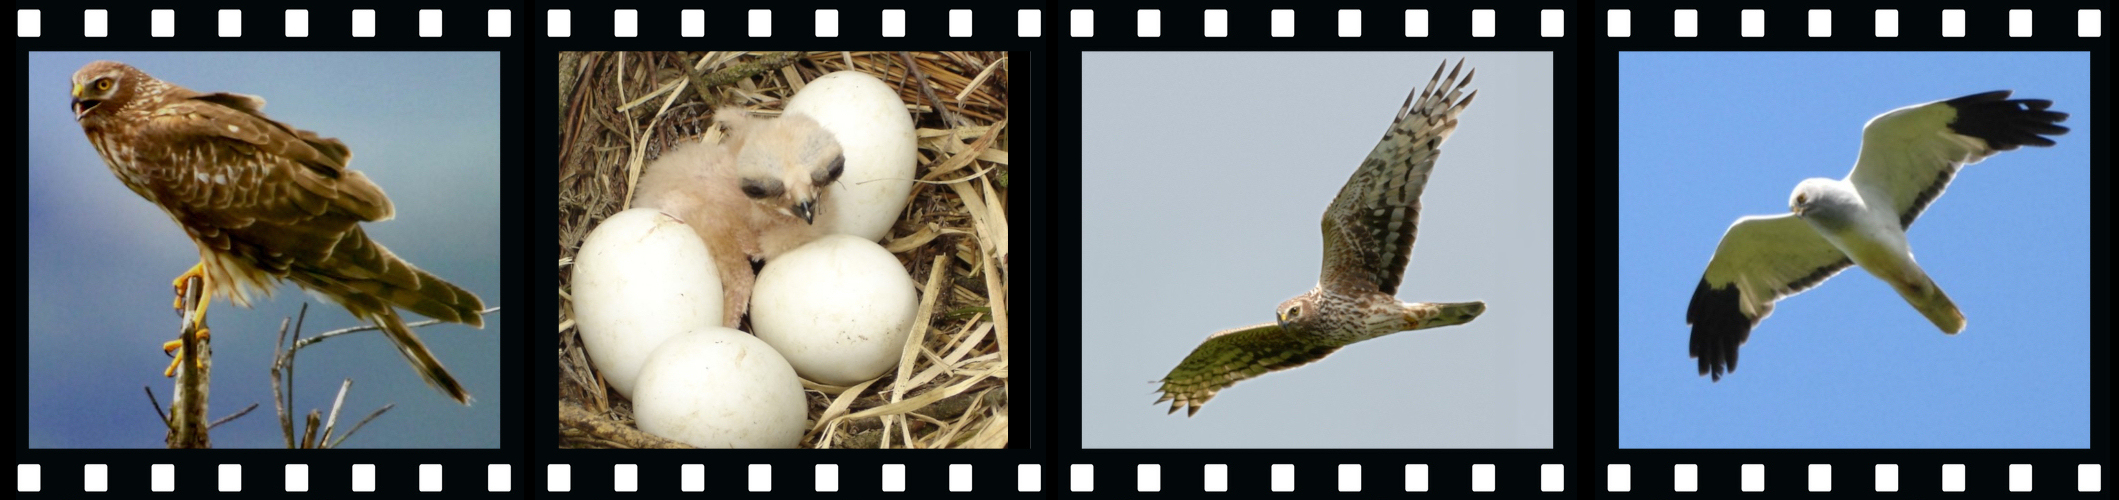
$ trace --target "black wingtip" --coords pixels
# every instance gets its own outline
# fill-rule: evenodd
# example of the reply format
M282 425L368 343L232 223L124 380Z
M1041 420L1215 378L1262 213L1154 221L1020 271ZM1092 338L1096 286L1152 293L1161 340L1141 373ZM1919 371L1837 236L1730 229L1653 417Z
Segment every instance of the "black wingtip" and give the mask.
M1726 373L1733 373L1737 364L1739 347L1746 341L1755 321L1743 313L1740 290L1732 283L1720 289L1711 286L1706 279L1701 278L1687 311L1687 322L1693 327L1690 342L1690 356L1698 359L1700 375L1709 376L1716 382Z
M2056 124L2067 119L2069 115L2063 112L2049 111L2052 101L2044 99L2007 99L2013 92L2009 90L1999 90L1965 96L1944 101L1957 110L1957 118L1948 126L1954 133L1982 139L1995 151L2009 151L2023 146L2048 147L2057 144L2046 135L2065 135L2070 129Z

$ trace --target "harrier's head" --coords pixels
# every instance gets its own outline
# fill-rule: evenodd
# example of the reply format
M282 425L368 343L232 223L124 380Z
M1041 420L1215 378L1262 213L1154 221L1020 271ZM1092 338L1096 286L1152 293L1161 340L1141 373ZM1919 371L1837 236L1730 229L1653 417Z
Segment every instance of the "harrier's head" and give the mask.
M109 115L131 102L137 93L159 90L159 82L138 69L122 63L111 61L97 61L85 65L72 76L72 107L78 121L90 120Z
M1311 292L1288 299L1282 303L1276 311L1276 322L1284 330L1289 330L1306 328L1317 316L1317 306L1314 300L1319 291L1314 288Z
M799 218L810 224L814 223L819 200L826 186L834 182L843 174L845 161L841 147L831 133L811 118L801 114L787 114L777 119L750 118L742 121L743 146L738 153L736 168L742 192L754 202L771 211Z
M1850 202L1858 204L1858 200L1851 198L1852 190L1842 186L1842 181L1824 178L1810 178L1799 183L1790 196L1790 211L1799 217L1812 218L1831 215Z

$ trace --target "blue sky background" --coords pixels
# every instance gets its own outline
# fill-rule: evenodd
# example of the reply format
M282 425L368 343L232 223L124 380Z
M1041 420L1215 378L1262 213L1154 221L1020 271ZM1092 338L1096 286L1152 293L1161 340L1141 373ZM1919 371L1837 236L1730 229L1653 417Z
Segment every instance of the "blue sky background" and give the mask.
M1082 302L1080 431L1085 448L1550 448L1553 444L1553 61L1550 53L1091 52L1083 56ZM1478 72L1469 87L1479 92L1445 146L1422 199L1421 228L1398 297L1412 302L1486 301L1489 310L1470 324L1394 334L1347 347L1316 363L1247 380L1221 392L1195 416L1166 415L1167 403L1154 404L1156 383L1213 332L1273 321L1273 307L1317 284L1322 253L1320 223L1323 211L1379 139L1410 92L1427 84L1439 63L1463 58ZM1290 74L1269 68L1308 68Z
M499 57L492 53L177 53L42 52L30 54L24 106L28 131L27 246L29 446L40 448L161 448L164 431L140 389L149 386L167 406L172 382L160 374L168 361L158 344L175 336L180 319L171 308L171 279L198 261L196 248L164 213L121 185L90 146L69 110L68 79L82 65L100 58L125 62L163 80L203 92L227 91L262 96L268 117L345 142L355 155L351 165L382 187L395 206L395 220L363 224L369 236L409 262L480 296L488 306L500 306L499 243ZM500 410L522 404L499 389L499 345L509 326L493 313L482 331L454 323L415 329L437 356L476 398L472 407L458 405L425 384L379 332L364 332L327 340L300 351L295 378L295 411L328 410L342 378L355 379L339 424L342 430L385 403L398 406L360 430L345 446L391 448L498 447ZM268 370L280 321L310 303L304 334L364 324L340 308L283 282L274 298L246 309L218 299L210 310L215 366L209 413L215 419L257 402L257 411L213 430L214 445L223 449L283 446L272 404ZM407 322L427 319L407 312Z
M2090 142L2107 136L2088 127L2092 111L2088 53L1625 53L1620 56L1619 123L1619 435L1621 448L2082 448L2090 445ZM1697 361L1689 358L1685 308L1724 230L1740 216L1786 213L1789 193L1805 177L1843 178L1851 169L1867 119L1898 107L2000 89L2056 102L2052 109L2072 114L2056 147L2018 149L1966 167L1909 230L1908 240L1920 264L1963 310L1969 326L1958 336L1943 335L1883 283L1856 266L1808 291L1782 301L1742 348L1739 369L1716 384L1697 374Z

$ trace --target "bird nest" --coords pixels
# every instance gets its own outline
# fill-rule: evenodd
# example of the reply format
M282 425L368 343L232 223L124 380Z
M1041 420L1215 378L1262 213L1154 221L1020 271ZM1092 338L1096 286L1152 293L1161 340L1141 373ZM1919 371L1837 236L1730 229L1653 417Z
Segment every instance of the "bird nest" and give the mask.
M1005 52L568 52L559 54L559 291L560 298L559 388L562 448L683 448L689 446L637 431L630 401L607 388L586 354L573 319L570 281L573 257L591 229L626 206L644 166L681 141L717 137L711 111L723 105L740 105L774 116L804 84L828 72L851 70L870 74L893 86L913 114L918 141L917 179L908 203L881 244L903 263L921 293L920 309L899 366L876 379L844 388L803 381L808 413L803 448L1000 448L1008 443L1007 199L1008 181L1009 62Z

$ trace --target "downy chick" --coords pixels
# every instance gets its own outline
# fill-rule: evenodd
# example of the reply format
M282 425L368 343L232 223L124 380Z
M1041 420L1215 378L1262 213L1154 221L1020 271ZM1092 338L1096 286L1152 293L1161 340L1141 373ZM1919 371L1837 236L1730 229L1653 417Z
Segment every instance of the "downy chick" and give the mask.
M812 118L798 113L784 115L776 119L750 116L740 108L723 108L716 113L716 120L729 128L731 138L726 142L735 153L735 168L740 192L753 203L752 221L761 250L753 256L768 259L829 233L815 224L817 213L823 206L821 198L826 188L844 173L845 160L842 149L832 134Z
M684 142L649 165L639 181L634 206L655 208L686 222L704 241L715 262L724 294L724 326L737 328L747 308L754 277L750 259L769 259L825 234L813 224L823 188L843 174L843 156L835 139L812 119L796 114L775 119L750 116L741 108L721 108L714 119L728 128L728 136L719 144Z

